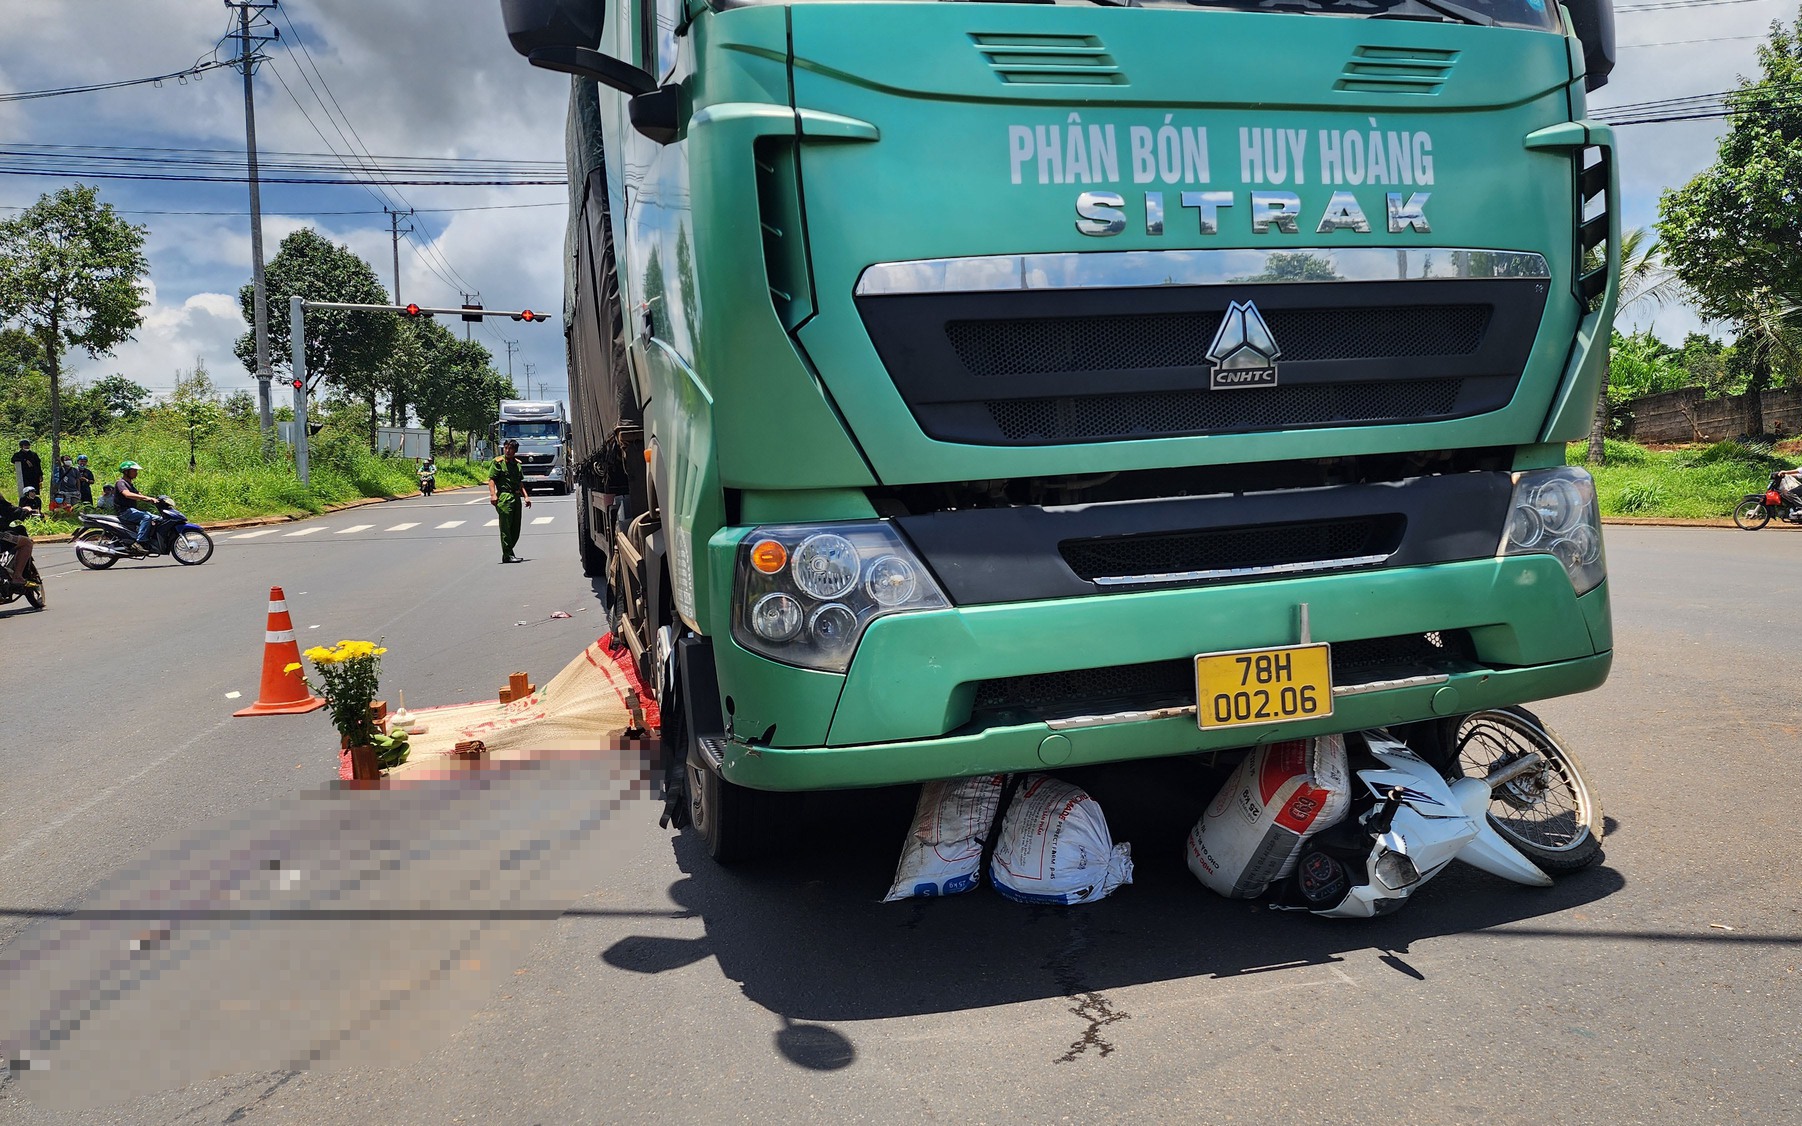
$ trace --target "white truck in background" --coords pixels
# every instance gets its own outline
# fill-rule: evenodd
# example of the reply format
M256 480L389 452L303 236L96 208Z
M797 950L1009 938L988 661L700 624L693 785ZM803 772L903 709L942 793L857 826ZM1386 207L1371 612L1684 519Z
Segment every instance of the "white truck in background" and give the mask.
M518 459L521 463L527 491L545 487L565 496L572 490L572 475L570 461L570 428L564 403L560 401L503 400L499 407L499 417L495 427L497 444L513 438L519 442Z

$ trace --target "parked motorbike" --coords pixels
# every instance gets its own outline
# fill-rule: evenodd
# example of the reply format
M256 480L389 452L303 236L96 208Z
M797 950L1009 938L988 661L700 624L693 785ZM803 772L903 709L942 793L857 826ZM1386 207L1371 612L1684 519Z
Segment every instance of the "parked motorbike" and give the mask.
M422 465L418 471L421 494L428 497L433 494L435 486L435 467Z
M159 509L143 543L137 542L132 531L117 516L99 513L82 513L79 520L85 527L72 539L76 558L86 568L96 570L107 569L121 558L138 559L167 555L183 565L197 565L208 561L215 546L209 535L175 508L171 497L160 496L155 499Z
M10 542L0 541L0 606L22 597L32 606L43 610L47 603L47 595L35 559L27 563L23 574L25 581L36 586L27 586L13 581L10 576L15 557L14 547ZM23 522L23 513L36 513L36 490L27 488L21 495L18 507L22 513L0 530L12 536L27 535Z
M1760 530L1774 518L1788 522L1802 524L1802 507L1789 504L1780 493L1778 486L1779 475L1772 472L1768 488L1763 494L1747 494L1734 510L1733 517L1736 524L1743 530Z
M1276 905L1332 917L1371 917L1396 911L1423 885L1457 859L1522 885L1550 886L1548 871L1570 873L1600 860L1603 820L1575 759L1529 711L1509 708L1472 714L1459 728L1448 780L1436 766L1381 731L1364 733L1365 752L1354 771L1362 789L1345 819L1308 840L1278 896Z

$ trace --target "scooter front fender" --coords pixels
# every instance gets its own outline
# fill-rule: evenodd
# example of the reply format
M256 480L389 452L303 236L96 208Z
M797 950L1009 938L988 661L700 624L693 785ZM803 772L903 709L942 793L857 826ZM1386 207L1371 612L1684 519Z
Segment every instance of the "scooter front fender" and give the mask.
M1490 786L1482 779L1466 777L1452 783L1451 789L1477 828L1476 836L1465 845L1455 858L1479 869L1526 886L1550 887L1555 881L1498 833L1490 823L1486 814L1491 794Z

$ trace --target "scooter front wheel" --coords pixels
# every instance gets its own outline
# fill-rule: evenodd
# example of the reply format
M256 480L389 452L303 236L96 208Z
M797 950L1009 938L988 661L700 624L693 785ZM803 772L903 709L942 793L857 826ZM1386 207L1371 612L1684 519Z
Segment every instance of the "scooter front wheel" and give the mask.
M197 528L188 528L176 533L171 543L170 554L182 565L198 565L208 561L214 549L213 541L207 533Z
M1733 510L1733 518L1737 526L1744 530L1759 530L1766 526L1771 518L1771 512L1760 497L1747 497Z
M1474 713L1464 719L1458 730L1452 777L1491 778L1534 751L1543 758L1542 763L1494 785L1487 816L1494 830L1546 872L1555 876L1588 868L1601 860L1604 820L1600 804L1589 789L1579 760L1533 713L1517 706Z
M109 568L116 563L119 557L103 549L108 548L119 550L126 546L115 536L103 528L89 528L77 533L72 542L77 560L85 569L102 570Z
M39 610L43 610L47 604L47 594L35 561L27 563L24 573L24 579L28 582L36 585L26 588L23 593L26 600L30 605Z

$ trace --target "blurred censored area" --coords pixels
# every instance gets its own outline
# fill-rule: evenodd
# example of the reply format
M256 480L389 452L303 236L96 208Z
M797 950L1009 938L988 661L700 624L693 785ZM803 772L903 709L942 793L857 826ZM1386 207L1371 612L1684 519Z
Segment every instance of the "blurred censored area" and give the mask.
M416 751L408 767L377 783L343 783L235 816L153 853L86 897L80 909L37 924L9 944L0 960L0 1049L23 1095L47 1106L77 1111L237 1072L381 1065L414 1059L448 1039L574 900L603 881L616 813L653 793L651 743L626 729L625 699L613 696L618 722L601 726L592 712L575 720L558 707L555 679L491 729L489 758L466 762Z

